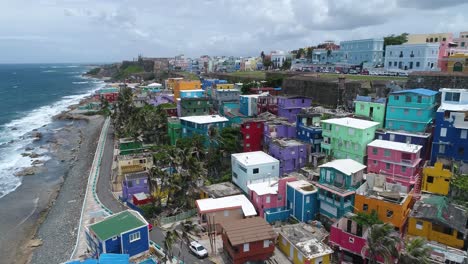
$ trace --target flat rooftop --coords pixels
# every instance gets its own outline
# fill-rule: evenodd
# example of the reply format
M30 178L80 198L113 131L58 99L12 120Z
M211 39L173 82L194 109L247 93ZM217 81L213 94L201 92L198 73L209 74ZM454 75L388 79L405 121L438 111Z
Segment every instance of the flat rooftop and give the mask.
M323 123L339 125L358 129L366 129L374 127L376 127L380 124L377 122L369 121L365 120L347 117L343 117L345 118L336 118L324 120L320 121Z
M131 210L127 210L122 212L112 215L97 223L88 226L89 229L92 230L101 241L104 241L111 238L115 236L120 236L122 233L148 225L148 224L140 214L135 211Z
M232 158L233 156L237 161L245 166L249 166L262 164L271 163L280 163L278 162L280 161L273 157L262 151L257 151L253 152L249 152L239 153L232 154Z
M211 197L215 198L219 198L229 196L235 195L242 194L242 192L240 188L236 186L231 182L224 182L222 183L214 184L207 186L202 186L201 189Z
M274 138L273 143L280 145L282 147L286 147L301 146L305 145L304 143L293 139L289 139L284 138L280 139L275 139Z
M348 175L358 172L365 169L367 167L366 166L358 162L351 159L337 159L319 166L319 168L333 168Z
M245 217L257 215L256 211L254 207L250 201L243 195L237 195L233 196L229 196L220 198L212 198L200 199L196 201L196 203L200 213L206 213L218 211L232 208L241 207Z
M323 241L329 236L328 232L324 228L320 228L310 225L303 223L298 224L283 226L279 228L275 228L275 231L279 233L286 239L306 258L315 258L319 257L333 253L333 250Z
M273 194L277 194L278 192L278 181L276 180L274 180L270 182L262 182L250 184L246 187L250 190L253 191L258 195Z
M303 180L300 180L296 181L288 182L287 185L288 185L295 189L304 194L311 194L317 192L317 188L311 183L307 181Z
M226 122L229 120L228 119L222 116L216 115L205 115L201 116L196 116L180 117L180 120L183 120L189 122L200 124L205 124L222 122Z
M368 146L394 150L405 152L414 153L416 153L421 150L422 146L418 145L405 143L390 141L377 139L368 144Z

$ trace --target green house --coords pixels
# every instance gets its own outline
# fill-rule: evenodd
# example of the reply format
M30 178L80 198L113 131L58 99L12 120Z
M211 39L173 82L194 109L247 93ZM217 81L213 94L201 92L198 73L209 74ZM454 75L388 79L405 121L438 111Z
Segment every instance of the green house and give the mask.
M329 119L321 121L323 141L322 141L321 146L322 152L332 156L337 159L352 159L365 165L366 158L367 144L374 140L375 132L379 125L377 122L370 121L345 117L347 118L339 118Z
M198 98L181 98L177 100L179 115L180 117L191 116L210 115L212 106L209 98L207 97L200 97Z
M178 139L181 138L182 127L181 124L180 119L175 117L169 117L168 120L168 135L170 140L170 144L173 145L175 145Z
M119 140L119 145L120 155L124 155L142 152L145 148L142 142L138 140L135 140L131 138L124 138Z
M379 128L383 128L385 120L386 102L385 98L376 99L366 96L359 96L359 94L354 102L355 104L355 117L362 118L379 123Z

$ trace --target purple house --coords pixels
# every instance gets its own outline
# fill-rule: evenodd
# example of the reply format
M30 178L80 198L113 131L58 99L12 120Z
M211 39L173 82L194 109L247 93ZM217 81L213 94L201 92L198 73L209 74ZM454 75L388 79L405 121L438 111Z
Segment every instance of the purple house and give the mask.
M278 98L278 116L287 118L289 122L295 122L297 114L301 111L302 108L306 108L311 106L313 100L305 97L293 96L288 97L282 96Z
M163 93L160 93L150 96L151 98L149 102L151 105L156 106L162 104L170 103L170 104L174 103L174 96L173 94Z
M270 142L269 147L269 154L280 161L280 176L289 173L296 171L305 166L307 160L308 146L304 143L297 141L293 139L275 139Z
M268 146L270 144L271 140L279 138L296 138L296 126L292 123L287 122L283 118L283 121L280 117L278 120L265 122L264 127L264 146Z
M141 172L125 174L124 178L122 182L122 199L125 200L132 200L132 197L134 194L141 193L149 194L149 190L148 173L147 171L142 171L144 172Z

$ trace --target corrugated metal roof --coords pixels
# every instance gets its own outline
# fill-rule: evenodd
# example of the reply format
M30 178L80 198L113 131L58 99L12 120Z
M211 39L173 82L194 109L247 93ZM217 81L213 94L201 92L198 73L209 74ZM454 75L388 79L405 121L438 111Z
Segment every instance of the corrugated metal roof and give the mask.
M427 89L421 88L418 88L414 89L404 90L392 92L391 94L396 94L413 93L418 94L426 96L433 96L439 93L438 91L434 91Z
M266 222L263 218L259 217L255 217L253 218L248 218L235 221L231 221L226 223L222 223L223 229L232 245L234 246L238 245L257 241L261 241L269 239L275 239L276 235L271 225Z

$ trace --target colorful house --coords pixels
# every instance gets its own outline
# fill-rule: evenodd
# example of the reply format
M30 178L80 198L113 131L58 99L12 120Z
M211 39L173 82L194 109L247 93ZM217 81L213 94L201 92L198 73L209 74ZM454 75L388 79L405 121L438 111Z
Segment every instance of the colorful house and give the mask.
M198 89L196 90L181 90L180 93L180 98L178 99L187 98L198 98L205 97L206 95L204 90L202 89Z
M435 194L446 195L449 193L450 186L450 182L452 177L452 172L444 167L443 162L435 162L434 166L430 166L426 165L423 169L422 175L423 174L421 190L424 192L427 192Z
M468 89L453 89L445 88L440 90L442 92L441 105L437 111L436 116L436 126L434 132L431 161L433 164L438 159L444 159L446 160L468 162Z
M298 113L302 110L302 108L310 107L312 103L312 99L307 98L303 97L294 96L288 97L283 96L279 96L278 99L278 116L287 118L289 122L295 122L297 117L296 117Z
M466 230L466 226L468 218L465 210L456 206L448 201L447 197L435 195L422 195L421 199L416 202L409 217L407 231L409 235L423 237L430 241L434 241L448 246L460 249L465 248Z
M211 224L216 226L216 230L219 232L221 227L220 224L232 221L255 216L258 215L254 207L250 201L243 195L236 195L234 196L230 196L219 198L209 198L196 200L196 204L200 225L205 226Z
M137 257L146 254L149 250L149 232L148 223L138 212L131 210L127 210L107 217L99 222L86 226L86 238L88 249L94 257L99 257L101 254L106 253L127 254L131 257Z
M331 219L338 219L348 212L353 212L355 190L360 187L363 181L363 172L366 167L360 163L350 159L342 159L329 162L320 166L320 177L319 182L315 185L320 189L318 198L320 202L320 213L325 216Z
M240 132L242 135L242 140L243 152L260 151L263 149L262 144L263 140L264 122L263 120L255 119L248 119L243 121L243 122L240 126Z
M177 99L177 113L179 117L192 116L198 116L207 115L211 114L211 102L209 98L207 97L196 97L192 98L183 98Z
M437 104L437 96L438 92L421 88L416 89L406 90L391 92L389 95L386 112L386 119L385 128L392 130L401 130L411 132L426 132L433 123L433 121Z
M257 87L253 88L250 88L250 93L253 94L258 94L267 93L271 95L276 96L280 95L281 93L282 88L280 87L272 88L274 87Z
M278 160L262 151L257 151L253 152L248 152L232 154L231 156L232 174L232 182L242 189L246 193L248 193L248 189L247 187L249 184L261 182L267 182L279 178L279 160Z
M109 102L110 103L117 101L119 94L119 89L117 88L111 87L107 87L105 88L99 89L95 94L95 99L100 100L105 100Z
M273 255L275 248L275 244L276 234L271 226L262 217L255 217L222 223L222 232L223 248L226 253L230 262L228 263L241 264L255 262L262 262L268 260Z
M147 171L143 171L145 172L141 172L125 174L122 183L122 198L125 200L131 200L134 194L141 193L149 194L150 193L148 180L149 175Z
M385 120L386 98L375 99L371 97L367 96L360 96L358 95L354 101L355 105L355 118L361 118L379 123L379 128L383 128Z
M279 248L286 256L291 261L295 264L307 264L314 263L331 264L331 255L334 251L322 241L329 235L323 227L318 227L302 223L298 224L283 226L279 228L275 228L275 231L279 234L277 239Z
M264 96L266 94L255 94L251 95L240 95L240 113L241 113L245 116L251 117L257 115L257 103L258 99L260 96Z
M337 247L341 251L340 262L346 261L348 263L362 263L362 250L367 243L368 227L359 225L349 217L345 216L340 219L336 222L332 224L330 228L330 232L329 243L333 248Z
M303 143L292 139L281 138L283 139L275 139L270 142L269 147L269 154L280 161L280 176L291 172L296 171L305 166L306 162L307 162L308 150L307 146Z
M197 90L201 89L201 84L199 80L176 80L174 83L173 88L174 98L176 99L180 98L180 91L185 90Z
M416 192L420 193L420 177L421 163L422 159L420 157L421 146L397 142L381 140L377 139L368 144L368 149L367 172L386 175L387 182L394 184L402 185L407 193L416 186Z
M366 182L357 189L354 200L354 213L360 212L369 214L375 211L380 220L385 223L390 223L399 230L403 230L414 202L413 197L413 190L408 195L405 188L399 188L386 183L385 175L370 174L366 174Z
M227 82L226 80L212 79L204 79L202 82L202 89L204 90L208 90L210 89L217 84L227 84Z
M211 98L213 103L213 107L216 111L220 111L223 105L223 103L230 102L234 102L239 103L240 90L234 88L233 84L218 84L215 89L212 90L211 94ZM227 85L233 85L231 86L225 86Z
M344 117L346 118L336 118L324 120L321 122L322 126L322 132L323 140L321 143L321 148L326 154L342 160L345 158L354 160L364 164L367 159L366 155L367 144L374 140L376 130L379 124L376 122Z
M124 155L142 152L147 148L143 147L143 143L139 140L136 140L132 138L123 138L119 139L119 153L120 155Z
M152 168L153 164L153 158L152 153L146 152L148 153L139 153L135 154L119 155L117 161L118 169L118 176L122 176L129 173L148 171Z
M200 135L205 136L206 140L205 141L205 145L210 145L209 137L212 133L216 133L215 130L220 131L224 128L229 126L229 121L227 118L217 115L205 115L201 116L193 116L181 117L180 119L182 130L182 138L190 137L196 134Z
M319 212L318 193L318 189L311 183L304 180L300 180L296 181L287 182L286 187L286 207L291 211L291 215L298 220L302 222L306 222L311 221L316 218L316 217Z
M173 117L168 117L168 135L170 140L170 144L173 145L175 145L177 140L182 137L182 128L181 123L179 118Z
M421 157L424 161L426 160L430 160L432 140L432 133L412 133L401 131L397 131L378 129L375 134L375 139L399 142L422 146L421 153Z
M250 184L247 186L249 191L248 195L250 199L257 211L260 217L264 217L264 211L268 211L268 209L274 208L285 207L286 188L286 184L292 181L296 181L296 177L286 177L276 180L275 180Z
M322 141L322 127L320 126L320 122L322 115L321 113L313 112L303 109L297 116L296 125L297 139L301 141L305 142L311 145L311 152L320 152L320 145Z
M296 127L294 123L291 123L287 121L283 118L277 118L279 119L266 121L264 125L263 142L265 147L269 146L271 142L273 139L288 138L295 138L296 136Z
M260 96L257 100L257 114L265 113L268 112L275 115L278 115L278 97L276 96L270 95L266 95L264 96Z
M468 73L468 52L464 52L462 53L456 53L452 55L450 55L447 59L447 71L451 73Z
M169 90L174 90L174 89L176 82L181 81L184 79L180 77L176 77L178 78L169 78L166 80L165 81L165 88Z

